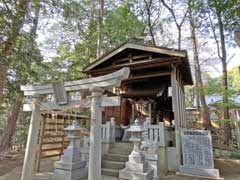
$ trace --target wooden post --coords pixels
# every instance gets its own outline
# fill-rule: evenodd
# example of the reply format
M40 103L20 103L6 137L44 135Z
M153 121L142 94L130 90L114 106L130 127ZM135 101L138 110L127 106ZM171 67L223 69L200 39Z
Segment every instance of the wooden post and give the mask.
M62 134L63 132L62 137L62 141L61 146L62 144L61 151L61 155L59 157L60 160L61 156L63 153L65 146L65 141L64 130L66 121L65 117L61 120L63 120L62 123Z
M32 107L33 107L31 119L30 123L28 136L25 154L24 162L23 167L21 180L32 180L33 175L34 165L36 154L36 149L37 145L38 135L39 130L41 121L41 115L40 108L39 103L40 105L40 99L38 98L34 98L32 102Z
M36 161L36 171L38 172L40 171L40 167L41 155L42 151L40 150L42 150L42 146L44 133L46 118L46 117L45 115L43 120L42 120L40 133L39 136L39 144L38 148L39 147L37 152L38 152L37 158Z
M176 76L177 74L177 67L175 66L174 65L171 73L171 77L172 95L172 103L174 115L175 125L175 135L177 159L177 167L179 168L181 164L181 141L180 137L181 131L180 120L179 103L179 96L177 82Z

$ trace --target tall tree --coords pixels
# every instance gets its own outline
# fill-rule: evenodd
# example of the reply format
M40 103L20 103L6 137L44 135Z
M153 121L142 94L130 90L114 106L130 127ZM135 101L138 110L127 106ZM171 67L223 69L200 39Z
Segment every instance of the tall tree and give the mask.
M154 34L153 29L153 24L151 20L152 16L152 7L154 6L153 1L154 0L151 0L147 1L149 0L144 0L145 8L146 6L147 21L147 29L149 32L151 37L151 41L153 45L156 45Z
M233 33L239 25L239 10L240 6L238 2L235 0L220 1L216 0L209 1L205 0L200 0L201 6L201 14L198 19L200 20L199 26L201 26L202 32L206 33L206 36L213 39L215 42L218 59L220 60L222 68L222 76L221 90L223 102L223 106L222 108L224 116L225 121L224 125L225 133L225 143L228 144L231 137L231 127L229 121L230 118L229 113L229 104L228 100L229 96L228 79L227 67L228 63L231 58L228 59L227 48L228 47L233 45Z
M157 41L159 38L159 34L161 34L161 36L165 36L164 32L163 34L163 29L161 20L163 19L159 18L162 16L162 9L161 2L157 0L134 0L136 1L131 1L130 8L133 13L137 16L139 20L143 23L144 27L144 39L145 43L155 45L157 45L158 42Z
M3 98L3 91L7 76L8 64L7 66L8 57L11 55L14 48L16 44L17 38L19 37L20 31L23 25L25 20L25 16L27 15L28 11L28 7L30 0L20 0L18 1L13 1L7 2L3 1L0 6L1 6L1 15L0 19L1 23L1 33L2 35L0 49L1 47L1 56L2 60L1 64L4 63L0 67L1 78L0 83L0 105L2 104Z
M16 78L15 76L16 81L14 81L16 87L15 90L15 95L12 101L12 106L9 113L7 123L8 121L7 126L4 132L0 142L0 151L6 151L10 145L11 139L15 131L16 125L16 124L22 103L23 97L19 87L20 87L21 84L26 84L27 80L27 76L23 76L22 69L18 69L20 68L18 67L15 69L16 73ZM33 23L30 34L28 38L29 40L25 43L28 47L28 53L27 55L31 65L31 59L35 57L33 57L33 51L34 53L36 35L38 23L39 14L40 8L40 4L39 0L35 0L32 4L34 17L33 18ZM20 64L20 65L16 65L21 67L22 62L13 62L9 65L14 64ZM19 39L15 42L20 41Z
M189 0L189 18L191 35L192 45L194 57L194 63L195 77L197 93L199 96L200 101L202 106L202 110L203 126L207 129L212 129L211 120L210 122L210 117L204 94L203 95L202 89L203 91L203 83L201 75L201 70L199 60L199 56L197 43L196 30L195 22L194 21L192 8L194 7L194 2L191 0Z
M229 2L228 1L224 2L222 1L214 0L208 3L210 12L208 13L211 27L216 44L218 56L221 62L222 68L222 90L224 119L229 120L230 118L228 102L228 87L227 62L228 64L226 46L225 31L223 19L225 8L225 4ZM225 136L225 143L228 144L230 139L231 139L231 127L229 122L225 122L224 124ZM216 22L213 22L213 20L212 16L216 16ZM217 34L216 30L218 30L219 34Z
M99 0L99 11L98 26L98 34L97 49L97 58L100 57L103 53L103 24L104 8L104 0Z

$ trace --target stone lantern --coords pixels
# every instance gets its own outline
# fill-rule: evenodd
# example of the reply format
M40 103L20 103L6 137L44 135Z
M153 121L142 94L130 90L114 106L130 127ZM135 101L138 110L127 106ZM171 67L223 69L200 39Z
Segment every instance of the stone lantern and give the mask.
M67 134L67 138L71 139L70 140L70 143L66 149L65 148L64 153L61 157L60 161L55 162L53 179L60 180L79 180L85 178L87 175L86 161L82 160L81 156L80 147L80 132L84 130L84 129L79 126L76 121L73 121L73 124L64 129L65 130Z
M119 178L122 179L150 180L153 179L153 170L148 168L148 164L145 160L144 156L140 149L140 147L142 139L142 134L144 131L143 127L140 125L138 119L136 119L134 125L133 125L127 130L130 134L130 138L129 140L133 142L134 146L132 151L130 155L129 156L129 161L125 163L125 168L119 172Z

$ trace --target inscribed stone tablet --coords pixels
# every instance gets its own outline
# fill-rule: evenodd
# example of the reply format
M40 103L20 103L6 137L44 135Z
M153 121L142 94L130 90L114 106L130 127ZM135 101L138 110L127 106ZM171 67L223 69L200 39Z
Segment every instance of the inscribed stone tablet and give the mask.
M212 144L211 135L210 131L200 130L185 130L185 128L182 132L182 140L183 160L183 165L186 166L196 167L203 168L214 168Z

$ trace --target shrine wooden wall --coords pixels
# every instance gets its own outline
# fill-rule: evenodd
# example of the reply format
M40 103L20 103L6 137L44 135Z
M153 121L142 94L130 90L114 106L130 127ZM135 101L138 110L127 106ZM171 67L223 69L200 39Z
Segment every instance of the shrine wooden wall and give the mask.
M186 127L186 115L185 108L186 110L185 104L184 85L183 79L181 74L179 70L176 66L174 66L171 74L171 78L172 94L172 102L174 115L175 125L177 127Z
M123 124L124 125L128 125L130 123L131 113L131 105L129 101L125 98L121 98L121 106L119 107L105 107L103 113L103 123L105 123L110 120L111 117L114 117L117 125Z

